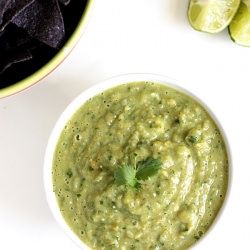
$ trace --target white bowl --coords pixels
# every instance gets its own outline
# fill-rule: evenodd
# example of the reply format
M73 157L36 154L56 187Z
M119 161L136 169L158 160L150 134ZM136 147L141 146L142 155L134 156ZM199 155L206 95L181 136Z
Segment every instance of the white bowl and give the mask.
M52 176L51 172L52 170L52 164L54 152L58 139L64 127L67 122L71 117L89 98L110 88L124 83L140 81L151 81L164 84L186 94L195 100L203 106L215 122L221 133L225 143L227 151L229 163L229 173L228 188L227 193L222 206L215 220L212 224L207 232L206 232L204 237L191 247L194 249L198 249L198 247L202 247L202 244L207 244L203 240L207 238L208 232L212 230L213 226L215 225L219 218L225 206L226 202L228 198L231 181L232 171L231 156L227 139L222 127L219 121L205 103L194 95L185 89L179 86L177 81L164 76L157 75L151 74L130 74L126 75L123 75L109 79L91 87L85 91L69 104L58 120L53 130L49 139L47 147L45 156L44 169L44 183L45 191L48 203L51 210L56 220L70 238L79 246L83 249L89 249L75 234L69 227L63 218L59 209L54 192L53 193Z

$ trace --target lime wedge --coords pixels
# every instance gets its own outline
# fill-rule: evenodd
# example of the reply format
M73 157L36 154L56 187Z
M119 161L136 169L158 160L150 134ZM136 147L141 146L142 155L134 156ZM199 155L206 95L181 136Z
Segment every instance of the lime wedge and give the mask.
M199 31L210 33L217 33L227 27L233 18L237 11L240 5L240 0L190 0L189 3L188 14L188 18L190 23L193 28Z
M235 16L229 26L229 31L231 39L236 43L243 46L250 46L250 0L242 0L239 8Z

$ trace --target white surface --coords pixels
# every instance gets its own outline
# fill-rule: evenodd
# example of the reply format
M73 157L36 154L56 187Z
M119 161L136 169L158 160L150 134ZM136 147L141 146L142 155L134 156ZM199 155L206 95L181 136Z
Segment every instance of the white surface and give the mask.
M235 45L230 39L226 30L218 35L210 35L197 32L190 27L186 16L188 0L96 0L96 5L86 32L71 55L48 77L29 89L16 95L0 100L0 233L1 239L0 248L6 250L28 250L51 249L56 250L79 249L65 234L55 221L46 202L43 185L43 160L48 137L58 117L71 100L88 87L110 77L126 73L136 73L140 72L161 74L178 80L182 86L195 94L206 103L219 119L226 132L231 148L233 160L233 179L230 197L226 208L217 225L204 241L196 248L201 250L221 249L234 250L250 250L249 224L250 220L250 180L249 151L250 143L250 111L250 79L249 75L250 55L250 48L246 48Z

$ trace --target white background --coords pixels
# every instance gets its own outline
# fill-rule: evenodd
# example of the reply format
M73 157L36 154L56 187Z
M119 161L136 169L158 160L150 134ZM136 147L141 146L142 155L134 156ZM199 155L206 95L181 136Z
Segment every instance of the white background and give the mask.
M209 250L229 249L250 250L250 100L250 48L240 47L232 42L226 30L216 36L197 32L191 28L187 19L188 0L96 0L96 4L86 31L72 53L54 72L34 86L18 94L0 100L0 249L13 250L35 250L43 249L64 250L68 249L77 250L78 248L65 234L55 221L46 202L43 184L43 160L48 137L58 117L71 100L88 87L110 77L127 73L152 73L164 75L178 80L180 85L199 97L212 109L224 128L231 148L233 163L233 175L231 192L226 208L219 222L196 249Z

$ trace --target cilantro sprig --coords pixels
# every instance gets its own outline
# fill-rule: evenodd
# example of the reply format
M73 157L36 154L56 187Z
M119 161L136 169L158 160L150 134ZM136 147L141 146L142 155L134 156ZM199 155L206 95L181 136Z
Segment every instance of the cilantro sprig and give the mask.
M149 179L157 174L159 170L162 166L162 163L160 159L155 159L151 157L149 157L142 161L140 161L136 166L136 159L134 165L127 164L122 166L119 168L114 172L115 182L117 186L126 185L132 187L138 188L141 186L141 182Z

